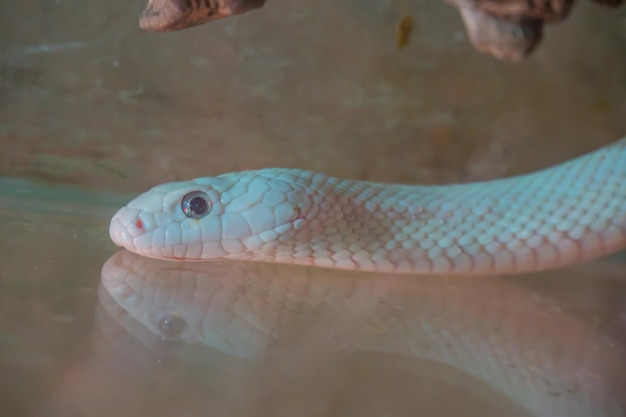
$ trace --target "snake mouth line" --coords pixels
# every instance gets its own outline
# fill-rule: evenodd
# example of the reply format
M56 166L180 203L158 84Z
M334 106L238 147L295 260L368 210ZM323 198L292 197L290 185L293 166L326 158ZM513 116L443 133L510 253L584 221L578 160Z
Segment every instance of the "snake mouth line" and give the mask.
M200 257L181 257L165 255L160 254L156 255L153 254L148 251L144 251L144 256L152 258L158 260L164 260L174 262L208 262L217 261L220 259L204 259ZM126 250L132 253L133 252L127 249Z

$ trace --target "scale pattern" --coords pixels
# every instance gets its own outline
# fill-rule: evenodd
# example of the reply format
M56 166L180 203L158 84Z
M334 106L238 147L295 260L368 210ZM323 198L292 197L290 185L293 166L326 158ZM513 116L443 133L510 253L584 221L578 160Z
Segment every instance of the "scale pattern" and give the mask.
M626 248L626 137L617 142L571 161L531 174L484 182L435 186L388 184L342 179L302 170L273 168L235 173L159 185L141 195L117 212L111 221L110 234L113 241L129 250L149 257L176 260L203 260L224 258L311 265L340 269L408 273L504 274L543 270L589 260ZM212 205L210 213L201 219L186 218L181 207L182 197L192 191L205 192Z

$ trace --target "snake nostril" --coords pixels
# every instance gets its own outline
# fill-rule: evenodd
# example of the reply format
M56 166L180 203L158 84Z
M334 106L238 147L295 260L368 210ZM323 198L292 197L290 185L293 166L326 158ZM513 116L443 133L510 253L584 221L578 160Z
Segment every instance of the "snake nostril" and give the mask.
M138 229L143 229L143 223L141 219L137 218L137 219L134 224Z

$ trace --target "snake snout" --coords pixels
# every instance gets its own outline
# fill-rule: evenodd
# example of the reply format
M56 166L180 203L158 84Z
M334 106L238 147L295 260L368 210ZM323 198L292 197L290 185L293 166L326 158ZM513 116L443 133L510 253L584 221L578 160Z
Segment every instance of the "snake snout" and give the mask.
M113 217L110 223L109 230L110 237L116 245L131 250L136 247L135 238L139 237L147 232L145 223L139 210L125 208L118 211Z
M114 243L118 246L122 247L126 247L130 244L132 244L132 238L124 226L120 223L119 219L112 219L109 227L109 231L110 237Z

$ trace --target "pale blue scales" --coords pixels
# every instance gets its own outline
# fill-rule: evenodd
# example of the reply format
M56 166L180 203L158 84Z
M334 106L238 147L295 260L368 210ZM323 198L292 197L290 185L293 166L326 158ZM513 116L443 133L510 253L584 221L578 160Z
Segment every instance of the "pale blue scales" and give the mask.
M568 162L527 175L476 183L432 186L378 183L343 179L296 169L273 168L235 173L159 185L139 196L117 212L111 221L110 234L115 243L141 255L155 258L198 261L221 258L314 265L331 268L390 272L440 274L445 273L473 274L514 273L553 268L587 260L612 253L626 246L626 137L615 143ZM191 204L203 211L199 213L184 204ZM186 201L198 195L201 200Z

